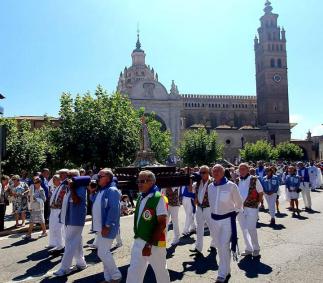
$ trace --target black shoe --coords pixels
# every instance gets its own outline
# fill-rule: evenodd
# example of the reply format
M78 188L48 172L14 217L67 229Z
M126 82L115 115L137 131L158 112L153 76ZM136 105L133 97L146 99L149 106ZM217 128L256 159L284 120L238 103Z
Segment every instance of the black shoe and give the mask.
M196 254L196 256L203 256L203 255L200 251L195 248L196 249L190 249L189 251Z
M310 208L306 207L305 206L305 211L308 212L310 211Z
M226 277L225 282L228 282L231 277L231 276L230 272Z
M217 254L217 249L214 247L210 247L208 250L208 252L215 254Z

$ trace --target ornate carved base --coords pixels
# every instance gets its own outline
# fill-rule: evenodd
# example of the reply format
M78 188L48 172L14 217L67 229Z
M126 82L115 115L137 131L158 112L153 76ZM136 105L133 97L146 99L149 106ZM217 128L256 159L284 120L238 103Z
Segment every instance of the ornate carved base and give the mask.
M130 165L136 167L155 166L160 166L161 164L157 162L156 158L155 157L155 153L152 151L138 151L137 154L136 158L132 165Z

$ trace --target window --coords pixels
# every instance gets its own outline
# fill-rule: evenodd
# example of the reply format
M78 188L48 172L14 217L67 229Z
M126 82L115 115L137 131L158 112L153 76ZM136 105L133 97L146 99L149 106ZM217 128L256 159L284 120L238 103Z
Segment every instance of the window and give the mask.
M227 145L231 144L231 140L229 139L228 139L225 141Z
M282 61L283 60L279 59L278 58L277 63L278 68L282 68Z
M272 58L270 61L270 65L273 69L275 66L275 60Z
M185 103L185 107L187 107L187 103Z
M271 40L271 34L269 32L267 35L268 40Z

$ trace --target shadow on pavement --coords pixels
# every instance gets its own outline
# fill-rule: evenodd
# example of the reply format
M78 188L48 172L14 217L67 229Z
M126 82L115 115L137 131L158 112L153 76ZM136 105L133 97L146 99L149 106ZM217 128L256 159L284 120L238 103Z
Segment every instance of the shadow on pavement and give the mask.
M7 249L13 247L21 246L27 244L31 242L37 241L37 239L35 238L33 238L29 240L23 239L22 239L19 241L12 243L11 245L2 247L2 249ZM21 235L20 236L21 238Z
M240 269L245 271L245 273L246 277L251 278L256 278L261 274L268 274L272 272L272 267L261 262L261 257L257 257L247 256L240 260L241 261L237 264Z
M30 268L26 270L25 274L17 276L16 277L11 280L13 281L20 281L25 280L29 278L35 278L43 276L45 274L55 266L61 261L61 257L58 258L50 256L50 258L47 250L42 250L27 256L27 259L19 261L18 264L28 262L26 261L39 261L38 263ZM57 259L54 262L53 259Z
M278 224L270 225L269 223L267 224L260 222L257 223L257 228L265 227L272 228L274 230L282 230L287 228L282 224Z
M286 213L276 213L275 216L277 218L284 218L288 216L288 214Z

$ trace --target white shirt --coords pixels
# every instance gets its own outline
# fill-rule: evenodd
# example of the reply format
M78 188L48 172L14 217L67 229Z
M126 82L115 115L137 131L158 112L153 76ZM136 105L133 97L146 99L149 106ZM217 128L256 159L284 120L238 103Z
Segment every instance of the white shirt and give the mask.
M163 197L161 197L158 203L156 210L156 215L159 216L163 215L167 216L168 214L165 201ZM140 201L140 206L138 212L137 226L139 225L139 221L140 219L146 204L149 198L151 198L153 195L153 193L150 193L149 195L144 198Z
M204 185L203 184L203 180L201 180L198 190L198 201L201 205L203 202L204 196L207 188L208 186L208 182L210 181L206 181Z
M102 197L104 193L104 190L101 190L96 197L94 204L93 202L92 211L92 216L93 226L93 230L97 232L101 232L102 228L102 218L101 211L102 207L101 205L102 201Z
M209 184L208 189L208 194L211 212L214 214L223 215L234 211L238 212L242 210L243 205L242 198L239 192L239 190L236 184L230 181L229 180L226 184L215 187L213 183Z
M244 180L240 179L239 182L239 186L238 186L240 194L244 202L248 196L249 191L250 183L251 176L249 176ZM256 189L258 193L259 193L263 192L263 188L259 180L260 179L257 179L256 184Z

